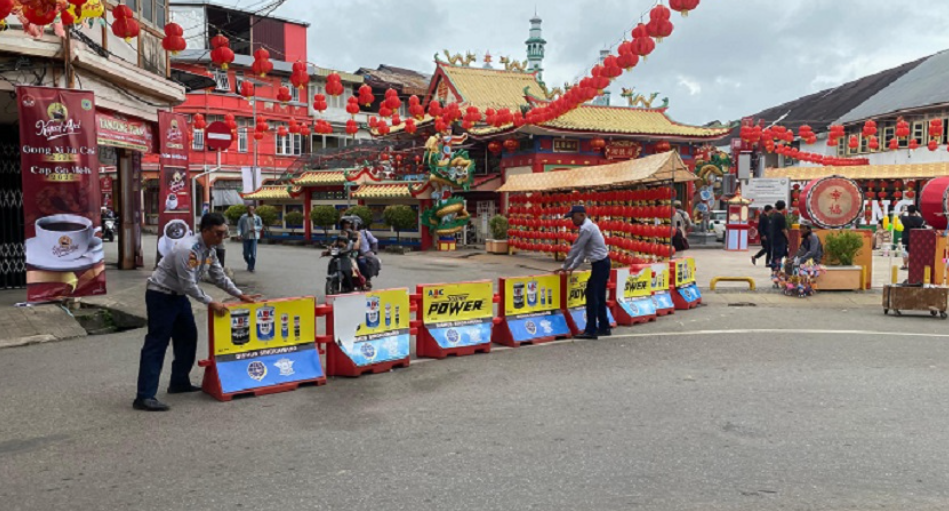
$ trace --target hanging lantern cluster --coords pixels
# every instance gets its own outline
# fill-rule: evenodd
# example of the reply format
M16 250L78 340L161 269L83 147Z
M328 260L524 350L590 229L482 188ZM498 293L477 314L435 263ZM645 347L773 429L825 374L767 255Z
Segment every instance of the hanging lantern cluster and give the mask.
M308 86L310 78L307 69L307 64L301 61L293 62L290 80L291 84L296 88L303 90Z
M670 20L671 16L670 10L660 3L653 8L650 12L650 21L646 26L648 35L654 38L657 42L661 43L664 38L668 37L672 34L674 27Z
M120 4L113 9L112 14L114 19L111 26L113 34L118 37L123 38L127 42L139 35L140 31L140 27L138 21L134 19L133 11L126 5Z
M832 125L829 129L828 142L828 146L836 147L840 139L844 138L846 134L844 126L840 125Z
M176 55L187 48L187 43L183 36L183 28L177 23L170 22L165 25L164 30L165 36L162 41L162 47L172 55Z
M752 125L749 123L741 125L740 132L740 137L745 143L753 145L759 142L762 136L762 127L759 125Z
M258 76L262 78L264 77L273 70L273 64L270 60L270 55L268 50L262 48L254 51L254 61L252 64L252 71Z
M256 94L255 86L253 82L249 80L243 80L240 86L239 94L247 100L250 101L254 99Z
M940 119L931 119L929 127L929 139L928 148L932 151L936 151L940 143L944 130L943 121Z
M255 140L259 141L263 139L265 135L269 130L269 126L266 120L262 118L258 118L255 127L255 132L254 136Z
M222 69L227 70L230 64L234 61L235 55L229 46L229 39L222 34L219 34L211 39L212 50L210 55L213 63Z
M333 128L331 124L327 121L323 119L320 119L316 121L314 128L315 134L328 135L333 133Z
M409 105L408 112L410 116L417 120L423 120L425 112L423 108L417 95L412 95L409 99Z
M283 104L287 104L288 102L292 100L292 96L288 87L282 86L278 88L276 99Z
M325 91L326 89L326 94L332 97L337 97L343 95L345 91L340 74L334 72L327 76Z
M676 253L670 242L674 232L671 219L676 210L671 204L674 192L671 188L641 188L636 190L535 194L511 196L511 201L508 237L510 245L515 249L536 252L566 254L578 235L572 221L563 217L573 205L582 202L586 204L588 214L600 227L610 251L611 260L623 264L646 264L670 258Z
M207 125L204 115L200 113L198 113L193 116L192 125L193 130L202 130L206 129Z
M375 100L371 87L367 85L362 85L359 90L359 102L362 106L367 108L371 106Z
M799 128L798 133L798 137L807 144L811 145L817 142L817 137L812 128L809 125L805 124Z
M321 115L325 111L328 109L328 106L326 98L324 94L315 94L313 100L313 109Z

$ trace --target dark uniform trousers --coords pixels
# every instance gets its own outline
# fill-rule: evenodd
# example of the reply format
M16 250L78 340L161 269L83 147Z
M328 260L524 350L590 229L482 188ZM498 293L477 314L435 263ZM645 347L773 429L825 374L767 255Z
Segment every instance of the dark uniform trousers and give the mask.
M586 300L587 322L585 333L594 335L599 331L605 331L610 329L609 317L607 313L607 287L610 276L611 264L609 257L592 263L592 272L586 287Z
M160 377L169 341L173 339L174 360L172 366L170 387L187 387L191 385L190 372L195 362L198 334L190 302L187 296L166 294L152 290L146 290L146 298L148 329L141 355L137 397L141 399L155 398L158 390Z

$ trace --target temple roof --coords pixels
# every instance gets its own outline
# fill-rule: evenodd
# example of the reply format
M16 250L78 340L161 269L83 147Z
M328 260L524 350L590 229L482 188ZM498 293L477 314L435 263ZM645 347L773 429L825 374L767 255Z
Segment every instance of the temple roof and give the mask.
M385 183L383 184L364 184L357 189L353 194L353 198L358 199L398 198L408 198L413 196L411 188L411 183Z
M461 103L478 107L482 112L489 108L500 109L507 108L514 111L527 104L524 93L526 87L531 94L541 97L545 96L544 92L533 73L467 67L438 63L438 67L445 75L454 89L461 97ZM433 99L438 98L432 90Z
M246 200L292 200L296 198L300 191L300 187L293 187L286 185L266 185L253 192L245 194L241 194L241 197Z

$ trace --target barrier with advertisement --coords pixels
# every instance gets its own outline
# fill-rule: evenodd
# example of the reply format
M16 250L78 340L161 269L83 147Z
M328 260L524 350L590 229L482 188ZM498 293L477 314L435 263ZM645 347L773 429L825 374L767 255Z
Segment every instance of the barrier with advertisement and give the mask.
M494 342L516 348L522 344L549 342L558 338L567 336L571 333L561 308L561 276L556 274L539 275L539 276L499 279L499 293L500 297L499 312L502 321L494 330L493 338Z
M333 341L328 343L327 360L327 375L357 377L365 374L385 372L395 368L408 367L410 360L411 315L413 311L407 289L393 289L357 294L327 297L328 302L332 307L332 316L327 321L327 332Z
M489 281L418 286L416 295L421 304L419 309L421 318L419 333L416 338L416 351L418 357L441 359L450 356L458 356L490 352L494 319L493 306L494 300L493 283Z
M206 368L203 383L203 390L218 400L229 401L236 395L245 394L259 395L294 390L301 384L308 383L319 385L325 384L326 380L315 342L316 327L314 314L315 298L308 297L266 301L253 304L227 304L228 312L224 317L209 313L209 359L198 364Z
M616 304L616 313L617 322L621 325L628 326L657 320L657 309L652 297L652 284L653 278L651 266L638 266L636 269L624 268L613 270L613 278L616 284L614 300Z
M588 317L586 307L586 287L592 273L592 271L584 271L562 276L562 288L565 295L561 302L565 304L564 310L566 319L569 327L574 335L578 335L584 331L586 327ZM611 327L615 327L617 323L608 305L607 310Z
M702 303L702 298L695 279L695 263L694 259L690 257L675 259L669 262L669 267L672 274L672 280L674 287L671 293L676 310L687 310L695 308Z
M651 265L653 301L656 307L657 316L665 316L675 313L675 307L670 290L670 276L669 265L666 263L655 263Z

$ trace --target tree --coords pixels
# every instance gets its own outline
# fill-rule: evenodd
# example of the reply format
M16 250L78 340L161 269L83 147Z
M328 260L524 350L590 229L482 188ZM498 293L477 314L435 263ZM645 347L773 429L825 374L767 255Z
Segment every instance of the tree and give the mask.
M356 206L346 210L343 214L343 216L358 216L361 220L363 225L369 226L372 222L373 218L373 213L368 207L364 206Z
M303 225L304 220L304 216L302 212L298 211L290 211L285 216L285 220L286 224L291 230L291 234L295 233L296 226Z
M324 236L328 241L328 229L338 224L340 217L340 213L338 209L333 206L325 205L315 207L311 210L310 217L313 224L324 229Z
M383 212L383 218L386 225L396 230L397 236L397 242L400 242L400 231L413 229L418 226L418 217L415 211L410 207L406 205L392 205L386 207Z
M231 224L236 225L241 217L242 216L247 213L247 206L242 204L238 205L232 205L225 211L224 215Z
M257 208L256 213L261 219L262 222L265 227L274 226L279 222L280 218L278 210L274 206L264 205Z

